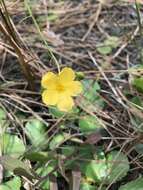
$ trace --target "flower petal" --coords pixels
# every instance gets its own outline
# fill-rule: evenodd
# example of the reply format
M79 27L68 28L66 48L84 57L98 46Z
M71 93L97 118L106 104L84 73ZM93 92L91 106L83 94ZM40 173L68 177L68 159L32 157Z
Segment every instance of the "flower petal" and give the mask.
M67 88L68 91L71 96L75 96L81 93L82 91L82 86L81 82L77 81L73 81L69 83L66 88Z
M66 67L63 69L62 70L59 75L59 79L62 83L66 83L70 81L73 81L75 78L75 72L70 68Z
M49 105L56 105L58 101L58 95L57 91L52 90L54 91L46 90L42 93L42 100L44 104Z
M59 110L67 112L71 110L74 105L74 101L73 100L70 96L68 97L63 98L58 101L57 106Z
M46 73L43 77L42 76L41 84L43 88L54 89L55 85L56 85L57 75L51 72Z

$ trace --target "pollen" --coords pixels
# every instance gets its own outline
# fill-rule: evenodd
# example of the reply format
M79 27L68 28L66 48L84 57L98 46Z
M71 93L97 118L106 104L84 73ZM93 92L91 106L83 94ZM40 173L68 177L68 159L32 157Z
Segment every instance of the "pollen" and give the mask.
M58 90L56 91L63 92L65 89L64 85L63 85L59 83L59 85L58 83L56 88Z

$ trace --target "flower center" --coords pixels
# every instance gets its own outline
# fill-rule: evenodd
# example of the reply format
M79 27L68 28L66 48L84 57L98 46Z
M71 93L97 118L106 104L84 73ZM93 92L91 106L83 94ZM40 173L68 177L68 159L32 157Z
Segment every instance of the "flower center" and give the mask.
M62 92L65 90L65 87L61 84L60 83L56 85L58 86L56 87L57 91Z

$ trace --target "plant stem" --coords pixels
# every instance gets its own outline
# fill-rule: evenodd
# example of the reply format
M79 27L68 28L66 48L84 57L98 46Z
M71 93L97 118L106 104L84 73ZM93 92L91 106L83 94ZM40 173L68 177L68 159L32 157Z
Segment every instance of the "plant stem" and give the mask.
M48 50L48 52L51 57L55 63L55 64L57 67L58 72L60 73L60 67L58 62L52 51L47 42L45 39L45 37L43 35L37 22L33 15L31 8L29 4L29 0L24 0L25 4L26 7L29 13L29 14L31 17L38 32L41 39L44 43Z

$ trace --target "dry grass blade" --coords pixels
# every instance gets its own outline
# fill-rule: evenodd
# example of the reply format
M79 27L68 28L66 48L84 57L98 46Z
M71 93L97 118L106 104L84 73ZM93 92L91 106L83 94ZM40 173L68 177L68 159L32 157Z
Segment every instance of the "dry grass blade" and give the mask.
M97 21L98 23L98 19L100 15L102 9L102 5L100 2L97 8L97 11L94 16L94 19L91 23L89 27L89 28L84 36L83 35L82 41L86 41L85 40L90 33L92 29L96 23Z
M2 183L3 179L4 170L2 165L0 163L0 185Z
M55 177L51 177L50 188L50 190L58 190L58 187L57 182Z
M71 185L72 183L70 190L79 190L80 188L81 174L81 172L79 171L72 171L72 181Z
M1 15L4 25L3 25L1 21L0 24L0 30L9 42L10 44L14 49L18 57L19 61L20 64L22 69L25 76L28 81L28 83L31 89L34 89L33 76L32 76L30 68L25 60L25 59L22 49L19 47L22 45L19 45L18 37L16 33L14 27L13 29L13 25L9 17L9 15L5 5L5 3L3 0L1 3L2 8L1 6L0 11ZM6 12L6 15L3 14L3 11ZM5 10L2 10L3 9Z
M137 105L137 100L140 99L142 104L143 98L142 93L137 91L132 84L130 78L134 78L133 73L128 70L133 67L141 63L141 61L138 51L142 48L141 31L140 22L136 19L141 19L142 13L142 6L137 16L136 7L131 3L123 3L123 0L119 1L106 0L92 1L87 0L81 1L72 1L68 0L64 1L44 0L40 1L34 0L16 1L0 0L0 11L1 15L0 28L1 33L0 38L0 107L5 111L7 116L4 125L11 124L4 128L4 132L15 136L21 140L26 148L26 152L21 156L36 173L40 167L42 170L50 167L50 172L40 174L40 178L34 182L22 179L23 183L21 187L29 190L36 189L42 189L47 182L47 189L54 190L62 189L79 190L88 181L88 177L81 167L97 159L98 166L104 164L108 159L108 154L116 151L125 155L129 161L130 169L126 176L119 181L115 178L107 184L105 180L99 179L98 184L96 179L93 183L89 183L91 188L114 190L119 189L121 185L133 180L142 175L142 154L137 152L136 145L143 144L143 134L137 129L142 127L143 110L142 105ZM83 94L74 99L76 108L69 113L60 113L53 107L48 107L43 104L41 98L40 81L41 77L45 72L50 71L55 72L60 67L70 67L76 71L77 80L83 80ZM27 125L32 120L36 120L43 126L44 132L40 131L40 135L35 135L37 141L41 139L40 144L34 144L28 136L26 129ZM120 43L109 45L110 52L100 52L98 47L108 47L103 44L111 38L116 39ZM90 126L98 127L89 134L81 130L80 121L91 117L93 121L87 120L85 123L89 131ZM49 144L54 141L59 134L64 136L53 151ZM10 178L3 176L3 169L0 168L0 182L8 182ZM38 159L33 161L33 157L30 157L33 152L37 155ZM27 88L27 82L31 85L31 90ZM123 160L114 163L118 166ZM97 158L103 156L103 161ZM107 173L104 169L102 173ZM36 129L34 126L33 133ZM97 171L97 175L101 173ZM57 176L53 176L56 172ZM102 156L98 153L101 152Z

